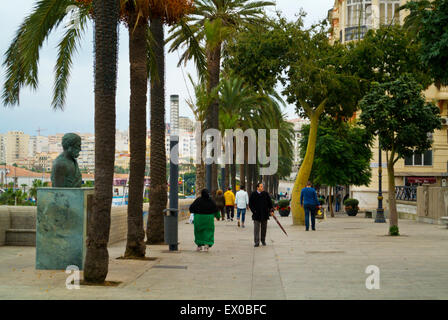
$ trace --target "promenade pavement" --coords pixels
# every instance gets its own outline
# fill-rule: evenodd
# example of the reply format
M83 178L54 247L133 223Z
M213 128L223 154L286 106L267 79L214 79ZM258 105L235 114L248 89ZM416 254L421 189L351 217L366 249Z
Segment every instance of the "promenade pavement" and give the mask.
M285 236L272 218L268 223L267 236L267 246L253 247L253 226L249 212L245 228L238 228L235 222L215 221L215 245L207 252L197 252L193 239L193 226L184 221L179 222L179 252L168 252L168 245L151 245L147 247L147 261L116 259L124 253L125 241L109 247L110 261L107 280L121 282L118 286L82 286L79 290L67 290L66 285L67 274L63 270L55 271L35 270L35 247L0 246L0 299L181 299L205 300L210 299L236 300L243 299L280 299L448 299L448 231L445 226L425 224L407 220L399 220L401 237L387 237L388 224L378 224L360 214L356 217L349 217L343 214L317 223L317 230L306 232L303 226L292 226L292 217L278 217L289 235ZM366 285L366 268L372 264L380 269L380 289L367 290Z

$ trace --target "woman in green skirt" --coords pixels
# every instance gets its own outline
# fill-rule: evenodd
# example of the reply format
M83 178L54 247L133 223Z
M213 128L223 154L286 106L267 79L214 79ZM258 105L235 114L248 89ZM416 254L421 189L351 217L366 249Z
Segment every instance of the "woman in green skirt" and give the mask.
M214 218L219 219L220 215L217 207L215 202L211 199L209 193L207 189L203 189L201 192L201 197L197 198L190 206L189 211L194 214L194 230L195 242L197 246L197 251L201 251L204 247L204 251L208 251L209 248L213 246L214 242L214 232L215 228L214 223Z

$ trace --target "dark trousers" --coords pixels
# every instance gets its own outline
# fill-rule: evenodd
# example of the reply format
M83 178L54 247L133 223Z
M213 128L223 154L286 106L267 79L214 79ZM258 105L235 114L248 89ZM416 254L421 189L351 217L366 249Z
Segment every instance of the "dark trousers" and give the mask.
M228 219L232 218L233 220L234 216L234 206L226 206L227 218Z
M261 242L264 243L265 243L266 234L267 228L267 220L259 221L254 220L254 243L257 245L259 245L260 239L261 236Z
M219 212L220 210L221 220L225 220L225 212L224 207L218 207Z
M315 219L316 209L316 205L304 205L305 217L305 222L306 230L309 230L309 218L311 214L311 224L313 231L315 228Z

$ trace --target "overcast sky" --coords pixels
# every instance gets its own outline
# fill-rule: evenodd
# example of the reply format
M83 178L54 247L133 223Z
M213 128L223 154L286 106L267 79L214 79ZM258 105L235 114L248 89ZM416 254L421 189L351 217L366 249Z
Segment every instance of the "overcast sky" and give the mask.
M56 47L62 33L62 28L53 33L43 47L40 53L39 72L39 85L38 90L23 89L20 96L20 106L11 108L0 106L0 133L16 130L23 131L28 134L35 135L38 128L42 129L42 135L70 132L94 132L93 59L93 29L91 24L77 53L74 57L73 66L66 98L65 111L54 111L50 108L54 78L53 71L57 52ZM193 116L185 101L193 92L186 74L190 73L196 79L195 66L191 63L184 68L177 68L178 53L167 54L166 61L166 121L169 122L169 95L174 94L180 95L180 116ZM3 1L0 17L0 62L4 63L4 55L20 24L31 11L34 4L38 0L20 0L16 1ZM129 92L128 33L122 25L120 31L119 61L117 99L117 127L120 131L128 129ZM290 20L294 19L301 7L306 12L305 25L308 26L325 18L335 0L276 0L276 9L280 11ZM2 89L5 77L5 68L0 65L0 83ZM290 119L296 117L293 106L288 106L286 110ZM267 10L273 15L275 8Z

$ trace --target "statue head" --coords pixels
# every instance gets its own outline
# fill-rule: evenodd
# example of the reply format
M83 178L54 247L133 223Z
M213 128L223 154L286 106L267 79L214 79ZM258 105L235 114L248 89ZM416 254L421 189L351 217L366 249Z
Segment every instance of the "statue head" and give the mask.
M81 150L81 137L78 135L74 133L68 133L63 136L62 141L63 150L74 159L78 157Z

